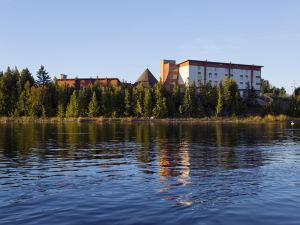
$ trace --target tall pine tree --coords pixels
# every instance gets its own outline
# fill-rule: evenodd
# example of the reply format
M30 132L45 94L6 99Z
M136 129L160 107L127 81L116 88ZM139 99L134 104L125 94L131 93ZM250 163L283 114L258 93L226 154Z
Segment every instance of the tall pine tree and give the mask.
M79 115L79 110L78 97L77 92L78 91L74 90L72 95L71 96L70 101L67 107L66 112L66 117L78 117Z
M51 81L49 74L48 76L48 72L45 69L43 65L41 65L41 66L37 73L37 84L42 86L46 86L50 83L50 79Z
M99 107L96 94L97 93L93 92L92 98L89 104L88 109L89 109L88 112L88 116L91 117L95 117L99 115Z
M161 82L158 82L154 87L155 105L153 109L153 116L157 118L162 118L167 116L168 114L166 102L166 98L164 95L164 91L163 86Z

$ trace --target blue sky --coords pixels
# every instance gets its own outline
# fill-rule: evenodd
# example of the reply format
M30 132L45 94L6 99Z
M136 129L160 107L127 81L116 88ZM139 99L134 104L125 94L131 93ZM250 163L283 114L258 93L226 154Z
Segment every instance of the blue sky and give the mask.
M35 74L40 64L44 65L53 78L61 73L81 77L100 76L117 77L121 80L135 81L147 66L158 78L159 74L159 62L162 58L180 61L187 59L209 60L264 65L262 76L276 86L283 86L290 92L293 79L300 87L300 71L298 67L300 60L300 1L258 0L245 1L233 0L187 1L171 0L106 0L0 0L0 70L4 70L9 66L21 68L27 67Z

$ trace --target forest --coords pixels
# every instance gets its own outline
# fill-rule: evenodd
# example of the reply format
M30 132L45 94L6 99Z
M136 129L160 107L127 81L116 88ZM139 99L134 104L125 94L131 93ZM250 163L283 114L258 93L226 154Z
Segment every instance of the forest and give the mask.
M245 116L254 115L277 115L282 114L295 117L300 116L300 88L297 88L292 95L288 95L284 89L271 86L268 81L262 81L262 96L270 101L263 105L257 103L257 99L262 99L262 97L257 95L254 90L248 88L246 98L241 97L236 82L229 78L217 86L213 86L209 83L205 85L192 85L181 90L176 86L170 90L166 90L160 81L152 88L146 87L141 84L135 85L123 84L117 87L107 86L100 87L96 84L91 85L87 88L81 89L75 87L63 86L59 86L54 79L52 80L45 68L41 66L34 77L30 71L26 68L20 71L16 68L13 69L9 68L4 72L0 72L0 117L57 117L61 118L90 117L114 117L167 118L188 118Z

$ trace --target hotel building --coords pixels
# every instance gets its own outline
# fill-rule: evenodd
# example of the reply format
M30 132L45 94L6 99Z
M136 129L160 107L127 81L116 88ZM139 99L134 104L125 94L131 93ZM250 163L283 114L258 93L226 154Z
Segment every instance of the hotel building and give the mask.
M229 63L213 62L209 61L187 60L177 64L175 60L161 60L160 67L160 77L165 86L168 88L176 84L180 87L188 86L194 83L194 81L196 85L203 84L207 84L209 81L212 85L216 85L220 82L223 82L225 78L231 78L237 82L241 95L244 95L245 91L247 87L252 88L259 94L261 90L261 68L264 66Z
M96 82L100 87L110 85L114 87L119 86L121 83L119 79L117 78L71 78L71 79L66 77L68 76L64 74L61 74L61 78L60 79L56 79L56 81L59 86L63 86L76 87L76 86L80 89L86 88L90 85L94 84Z

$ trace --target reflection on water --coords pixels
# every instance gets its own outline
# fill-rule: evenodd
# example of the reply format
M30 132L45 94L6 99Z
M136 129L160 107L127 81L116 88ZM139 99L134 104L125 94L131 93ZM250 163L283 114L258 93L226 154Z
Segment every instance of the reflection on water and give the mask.
M290 212L300 208L299 199L300 181L299 151L300 129L291 129L285 124L257 124L247 125L210 123L198 125L184 124L171 124L167 125L147 123L129 124L96 124L92 123L80 124L75 123L57 124L11 124L0 125L0 224L51 224L55 223L80 224L84 223L95 224L158 224L161 220L166 224L180 224L184 223L195 224L238 224L246 218L249 224L281 224L289 214L287 224L299 221L300 217Z

